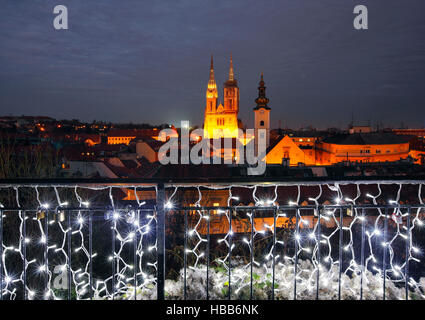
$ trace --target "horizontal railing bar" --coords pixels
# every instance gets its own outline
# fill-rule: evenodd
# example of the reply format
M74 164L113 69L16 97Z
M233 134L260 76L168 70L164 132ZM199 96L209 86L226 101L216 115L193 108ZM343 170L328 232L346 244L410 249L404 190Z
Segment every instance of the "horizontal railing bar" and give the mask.
M339 184L373 184L377 183L384 184L400 184L398 183L410 184L425 183L425 177L411 176L390 177L386 176L374 176L358 178L354 176L337 178L321 177L297 178L290 177L286 178L279 177L249 176L245 177L192 179L183 178L175 179L164 178L150 179L130 179L124 178L112 179L108 178L86 179L0 179L0 187L12 187L16 186L23 187L73 187L77 186L86 187L153 187L162 182L166 188L178 185L183 187L196 185L197 186L223 185L227 186L232 185L262 185L266 186L270 184L291 185L297 185L302 184L307 185L330 184L338 183Z
M188 210L194 211L199 210L265 210L263 211L279 209L280 210L297 210L330 209L369 209L383 209L387 208L391 209L396 208L402 209L413 208L425 208L425 205L417 204L419 205L318 205L320 206L310 205L302 206L298 205L270 206L265 207L261 206L227 206L219 207L215 206L211 207L212 206L186 207L174 207L165 210L171 211Z
M40 207L35 208L33 207L30 208L26 207L0 207L0 211L32 211L36 212L41 210L46 212L69 211L95 212L96 211L136 211L134 210L143 211L153 211L155 206L151 206L151 208L145 208L143 209L135 207L133 208L124 208L102 207L86 208L72 207L74 208L61 207L49 209L45 209Z
M425 209L425 205L420 204L410 205L354 205L345 204L341 205L304 205L306 206L298 205L268 206L223 206L219 207L215 206L183 207L166 208L167 211L180 211L187 210L191 211L204 210L234 210L238 211L245 210L258 210L262 211L273 210L313 210L317 209L321 210L332 209L387 209L409 209ZM128 208L114 208L111 206L86 208L84 207L61 207L46 209L39 207L36 208L32 207L0 207L0 211L34 211L34 212L42 210L46 212L69 211L81 211L85 212L108 211L131 211L135 210L142 211L151 211L155 210L153 205L149 208L140 208L136 207Z

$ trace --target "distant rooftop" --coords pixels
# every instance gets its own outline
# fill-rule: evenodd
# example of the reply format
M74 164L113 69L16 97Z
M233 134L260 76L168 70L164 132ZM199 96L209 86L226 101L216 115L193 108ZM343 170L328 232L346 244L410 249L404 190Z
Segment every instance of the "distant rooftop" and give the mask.
M325 138L323 141L324 143L328 143L344 145L380 145L393 144L408 143L410 139L409 137L397 135L390 133L356 133L352 134L340 134Z

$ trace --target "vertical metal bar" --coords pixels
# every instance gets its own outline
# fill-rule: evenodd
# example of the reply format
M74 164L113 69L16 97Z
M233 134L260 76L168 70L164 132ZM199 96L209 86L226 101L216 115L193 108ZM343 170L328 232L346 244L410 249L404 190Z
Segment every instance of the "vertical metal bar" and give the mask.
M388 209L386 206L385 211L384 230L384 236L383 234L384 239L383 240L384 244L383 253L383 300L385 300L386 296L386 261L387 245L386 240L387 242L387 237L388 221L388 217L387 219L388 213Z
M210 221L211 219L210 210L208 210L207 229L207 247L206 252L207 256L206 269L207 273L206 280L207 280L206 285L206 290L207 294L206 299L209 300L209 266L210 260L209 262L210 256Z
M184 210L184 300L188 299L187 298L187 234L188 230L187 221L187 210Z
M89 270L90 294L90 300L94 299L93 298L93 227L92 229L93 221L93 213L91 210L89 213L89 255L90 257Z
M115 249L116 235L115 231L116 225L116 221L114 218L112 221L111 235L112 241L111 245L112 249L112 300L116 299L115 298L115 292L116 286L115 282L116 278L116 264Z
M408 212L406 225L407 229L406 231L407 235L405 251L406 258L405 267L405 297L407 301L408 299L408 287L409 267L410 247L411 239L410 220L411 211L411 207L409 205L408 210Z
M341 285L342 265L342 257L343 251L342 253L343 237L343 211L341 207L339 209L340 215L340 219L339 223L340 227L339 234L339 267L338 286L338 300L341 300Z
M294 300L298 299L297 298L297 278L296 280L297 274L298 254L298 237L300 236L299 233L299 209L298 206L295 212L296 216L296 227L295 246L295 255L294 274Z
M157 274L157 300L164 300L165 298L164 285L165 287L165 206L165 189L163 183L159 183L157 189L158 187L157 198L157 242L158 246L157 251L157 261L158 265Z
M316 208L318 216L317 225L317 255L318 267L316 279L316 300L320 299L319 298L319 294L320 272L321 254L320 250L321 232L321 213L319 208L318 207Z
M71 256L72 252L71 249L72 243L71 245L72 238L72 234L71 215L71 211L67 211L67 222L68 226L67 235L67 240L68 244L67 251L68 258L67 260L68 282L68 300L71 300L71 293L72 281L71 283L72 278L71 263L72 263Z
M250 244L250 298L252 301L253 297L253 272L254 244L253 238L254 232L254 214L255 210L254 209L251 213L251 225Z
M133 223L134 227L133 248L133 276L134 296L134 300L137 300L137 246L138 228L140 221L139 223L140 210L137 210L137 215L135 212L135 218L134 216L135 221Z
M278 210L274 209L274 215L273 234L273 240L272 257L273 261L272 262L272 300L274 300L275 290L275 255L276 237L276 217L277 211Z
M26 291L27 283L27 279L26 260L27 262L26 256L27 258L26 249L26 240L25 242L26 236L26 212L24 209L23 214L23 228L22 232L23 234L22 239L23 267L23 290L24 300L27 300L27 289Z
M3 212L4 211L0 210L0 300L3 300Z
M361 265L360 288L360 300L363 300L363 281L365 265L365 251L364 253L365 245L365 210L363 207L362 212L362 216L361 235Z
M46 210L45 215L45 239L46 237L45 246L44 258L45 266L45 281L46 293L50 293L49 284L49 271L48 252L48 227L49 223L48 222L49 212L50 211ZM47 298L45 295L45 300L47 300Z
M232 218L233 210L230 209L229 212L229 241L228 264L228 282L229 288L228 295L228 299L231 300L231 259L232 241L232 232L233 234L232 227Z

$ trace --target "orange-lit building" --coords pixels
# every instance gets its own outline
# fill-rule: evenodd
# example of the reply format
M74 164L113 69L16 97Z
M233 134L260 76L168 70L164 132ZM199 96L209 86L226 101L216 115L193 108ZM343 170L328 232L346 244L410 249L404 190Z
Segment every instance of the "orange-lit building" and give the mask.
M159 132L158 128L154 128L152 129L114 129L109 131L107 135L107 144L113 145L116 144L122 144L129 145L132 140L136 138L152 138L157 140Z
M299 165L297 164L302 163L308 165L315 165L315 154L313 146L307 146L297 145L292 138L286 135L279 139L273 144L268 148L266 156L266 164L281 164L287 160L291 166Z
M316 144L316 165L330 165L346 161L355 162L390 162L405 159L409 156L409 138L395 135L390 133L355 133L351 134L341 134L326 138L322 141Z
M239 125L238 119L239 103L239 90L236 79L234 77L232 57L230 59L230 66L228 79L224 84L223 97L224 95L224 104L218 104L218 92L214 74L213 59L211 56L211 62L210 73L206 95L206 102L204 124L204 138L213 138L214 131L219 135L214 138L237 138Z
M268 148L266 159L267 164L279 164L286 163L292 166L298 165L301 163L305 165L332 165L346 161L351 162L369 163L370 162L392 162L408 158L410 150L409 143L409 137L399 136L389 133L354 133L352 134L340 134L325 138L321 140L317 137L292 137L285 135L276 141Z
M392 132L398 135L406 135L415 136L421 139L425 139L425 128L421 128L423 129L393 129Z
M129 145L130 141L136 138L136 132L132 130L116 130L116 131L109 133L108 134L107 139L107 143L111 145L114 144L124 144Z

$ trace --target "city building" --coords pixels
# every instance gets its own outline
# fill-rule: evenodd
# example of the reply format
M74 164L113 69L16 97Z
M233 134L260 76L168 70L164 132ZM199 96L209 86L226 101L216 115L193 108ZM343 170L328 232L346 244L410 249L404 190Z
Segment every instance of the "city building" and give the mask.
M409 137L398 136L390 133L376 132L372 133L364 133L342 134L329 137L324 139L316 144L316 165L330 165L346 161L349 162L387 162L398 161L402 159L406 159L409 155Z
M220 103L218 105L218 92L214 74L213 58L211 55L211 61L210 74L206 94L206 102L204 124L204 138L214 138L214 130L217 136L215 138L238 138L238 128L241 126L238 120L239 104L239 90L237 82L234 76L234 73L232 57L230 59L230 65L228 79L224 84L223 95L224 104Z

